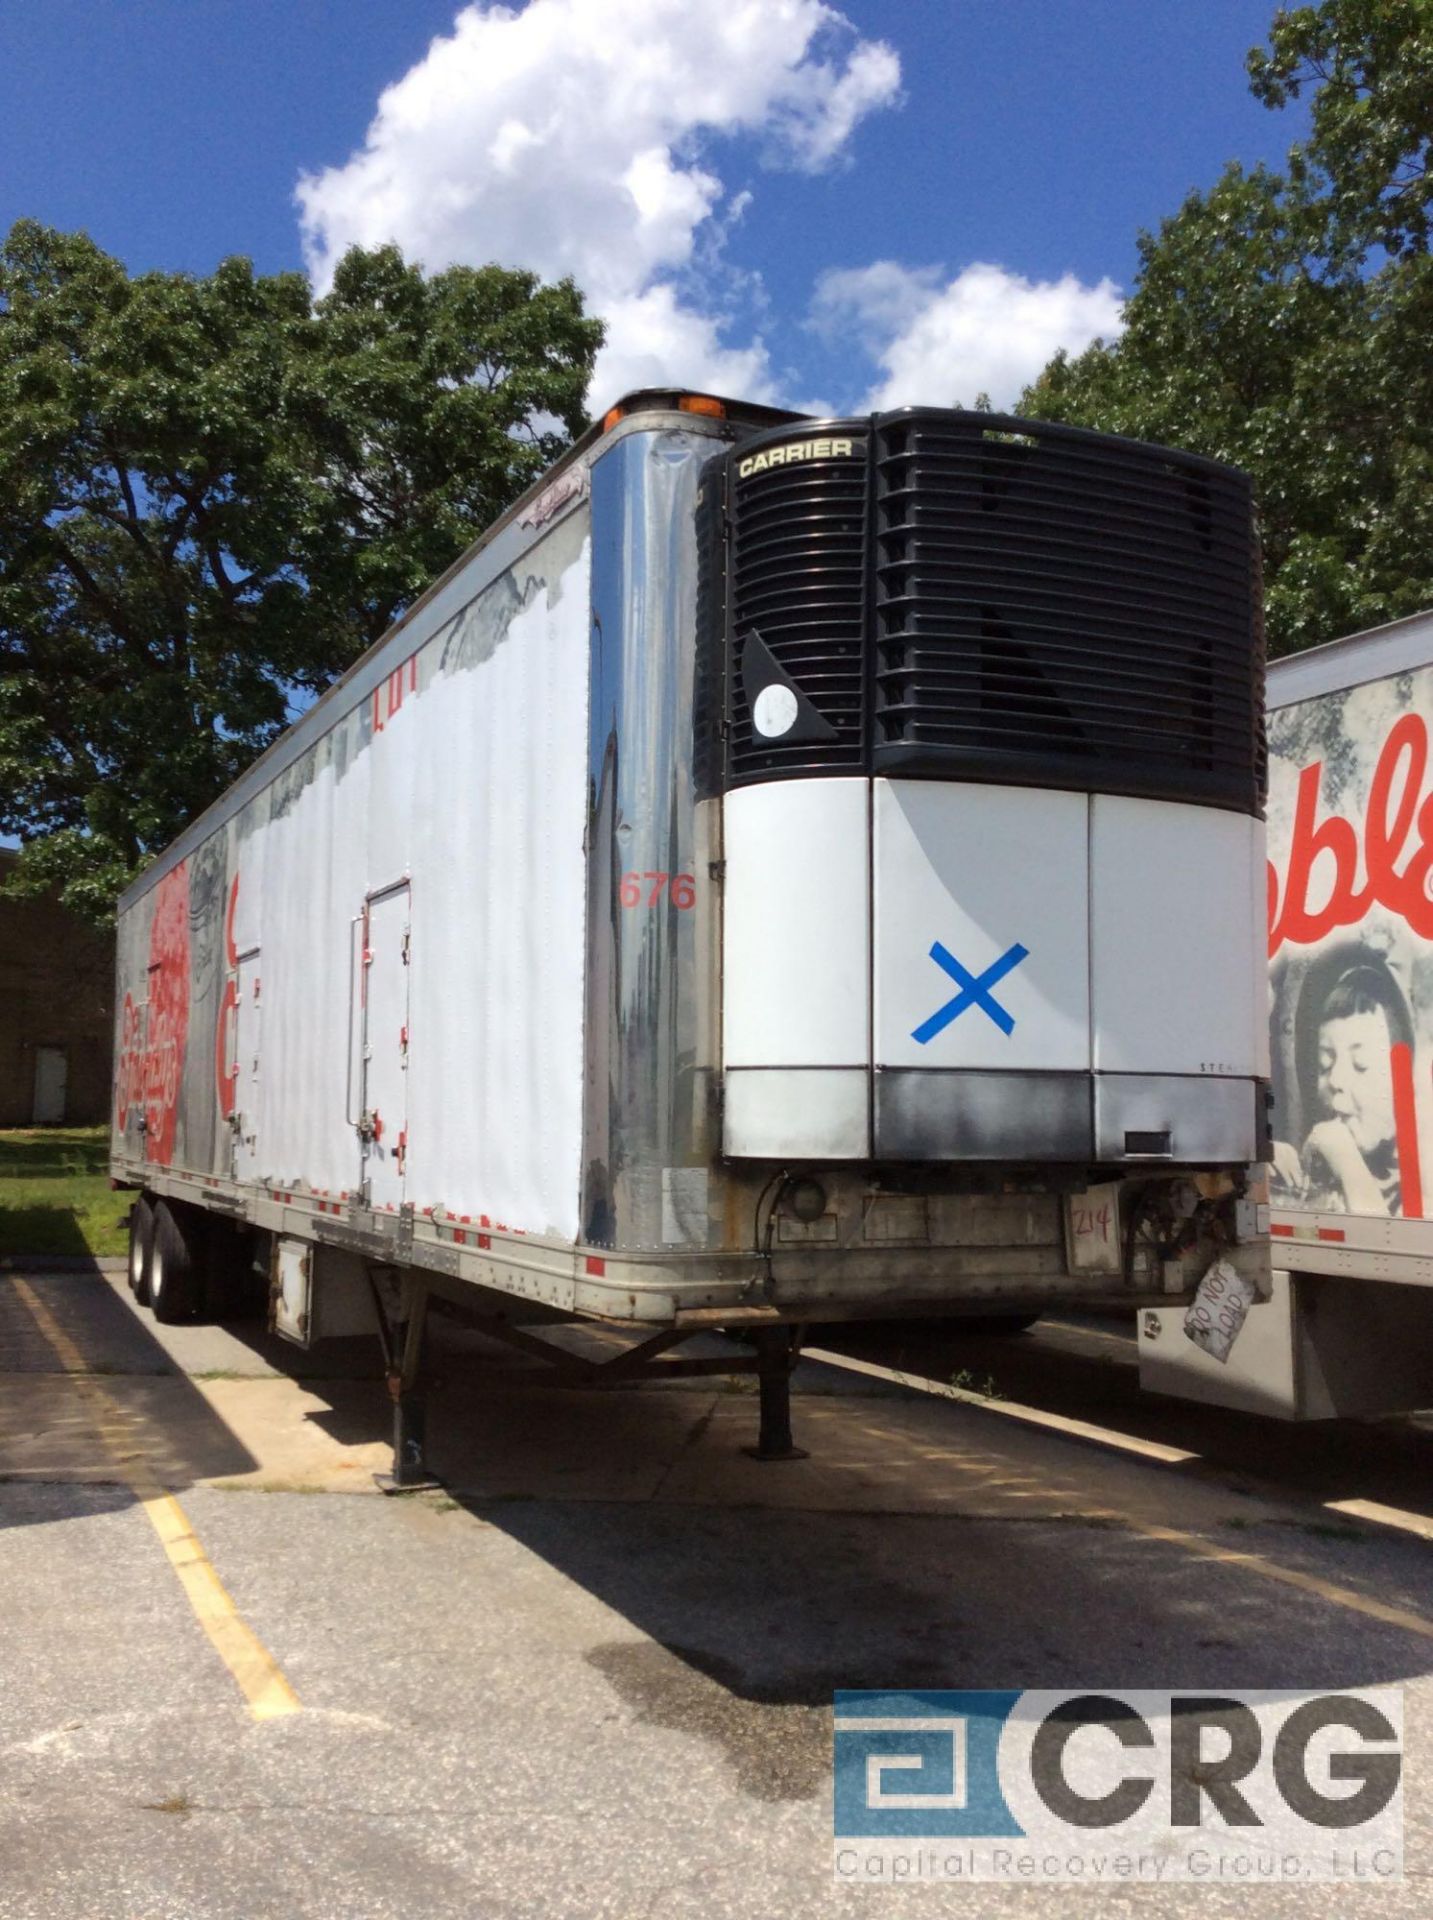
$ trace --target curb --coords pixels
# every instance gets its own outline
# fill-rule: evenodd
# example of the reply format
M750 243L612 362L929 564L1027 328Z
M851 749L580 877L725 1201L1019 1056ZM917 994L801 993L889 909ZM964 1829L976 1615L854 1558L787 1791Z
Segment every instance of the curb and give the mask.
M73 1274L101 1275L126 1271L128 1262L124 1256L106 1256L102 1257L57 1255L0 1255L0 1273Z

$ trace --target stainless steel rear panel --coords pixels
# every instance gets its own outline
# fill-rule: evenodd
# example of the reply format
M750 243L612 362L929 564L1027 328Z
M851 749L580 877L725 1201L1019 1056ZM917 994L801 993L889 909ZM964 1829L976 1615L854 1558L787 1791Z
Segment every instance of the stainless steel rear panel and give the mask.
M702 470L724 444L715 432L664 427L623 437L592 466L593 556L589 723L588 952L582 1204L583 1239L590 1245L627 1248L708 1247L712 1172L719 1145L713 1043L705 1016L718 913L716 851L700 844L693 769L696 644L696 507Z

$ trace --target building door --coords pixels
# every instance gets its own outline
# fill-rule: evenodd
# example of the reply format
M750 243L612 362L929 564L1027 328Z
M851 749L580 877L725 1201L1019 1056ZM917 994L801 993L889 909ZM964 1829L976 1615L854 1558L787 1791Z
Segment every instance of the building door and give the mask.
M40 1046L36 1051L33 1109L33 1124L38 1126L62 1124L65 1118L67 1079L67 1054L62 1047Z
M367 1188L368 1205L378 1209L396 1209L403 1203L407 1155L407 1075L409 1042L410 890L406 881L371 896L366 904L362 961L362 1095L359 1131L362 1149L361 1184Z

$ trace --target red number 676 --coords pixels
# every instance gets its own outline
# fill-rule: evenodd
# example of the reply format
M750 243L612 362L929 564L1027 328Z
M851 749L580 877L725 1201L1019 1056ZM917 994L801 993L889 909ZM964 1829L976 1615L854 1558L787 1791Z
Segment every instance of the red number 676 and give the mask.
M681 911L694 907L696 896L694 876L688 873L673 875L663 872L638 872L634 870L622 874L619 891L620 904L624 908L655 907L666 888L671 904Z

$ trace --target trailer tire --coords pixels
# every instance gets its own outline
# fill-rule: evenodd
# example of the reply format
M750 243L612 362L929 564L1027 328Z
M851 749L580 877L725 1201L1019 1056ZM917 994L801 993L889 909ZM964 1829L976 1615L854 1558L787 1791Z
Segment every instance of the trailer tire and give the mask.
M163 1324L178 1324L196 1319L202 1302L202 1277L196 1257L202 1247L202 1219L186 1208L161 1200L154 1209L154 1226L149 1278L150 1305L156 1319Z
M129 1218L128 1285L138 1304L148 1306L150 1295L150 1278L155 1217L154 1203L148 1194L140 1193L133 1202Z

